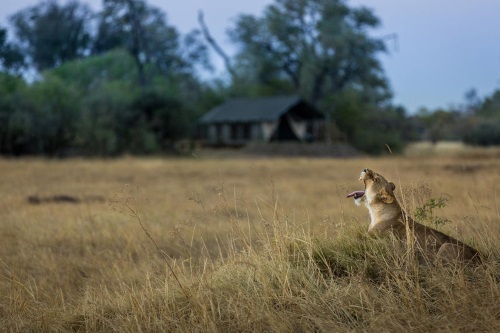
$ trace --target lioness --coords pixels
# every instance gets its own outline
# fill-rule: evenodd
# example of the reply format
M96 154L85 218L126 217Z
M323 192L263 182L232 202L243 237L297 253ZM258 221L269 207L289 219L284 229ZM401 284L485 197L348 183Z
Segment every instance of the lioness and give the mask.
M394 194L395 184L386 180L383 176L371 170L366 168L361 173L359 180L363 181L365 186L365 190L349 193L347 197L353 197L356 204L359 205L364 202L369 211L371 221L368 231L371 234L379 234L388 231L392 232L397 236L406 239L407 235L413 235L417 244L428 258L440 261L451 261L457 259L461 261L480 261L480 256L478 251L462 242L432 228L419 223L413 220L401 207Z

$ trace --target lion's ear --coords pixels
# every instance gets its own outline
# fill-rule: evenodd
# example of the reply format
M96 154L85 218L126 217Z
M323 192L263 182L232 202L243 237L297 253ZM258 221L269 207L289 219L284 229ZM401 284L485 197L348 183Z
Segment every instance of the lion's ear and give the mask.
M389 204L393 202L394 201L394 197L392 191L393 190L387 191L387 189L389 185L389 183L386 187L381 189L379 193L379 197L381 201L387 204Z
M390 182L385 186L385 188L386 192L390 193L394 193L392 192L394 191L396 187L394 183Z

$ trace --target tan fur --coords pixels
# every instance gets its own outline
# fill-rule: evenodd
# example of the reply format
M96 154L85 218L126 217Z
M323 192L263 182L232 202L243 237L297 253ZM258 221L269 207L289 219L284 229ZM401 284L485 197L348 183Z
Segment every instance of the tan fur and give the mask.
M404 239L408 239L408 234L415 238L415 244L419 247L428 259L442 261L452 261L457 259L461 261L480 261L480 257L477 250L454 238L432 228L419 223L413 220L401 207L396 198L394 193L395 187L394 183L388 181L382 176L369 169L364 169L360 176L365 185L365 192L363 196L354 199L359 206L363 202L369 210L371 221L368 231L371 234L379 234L392 231L395 235Z

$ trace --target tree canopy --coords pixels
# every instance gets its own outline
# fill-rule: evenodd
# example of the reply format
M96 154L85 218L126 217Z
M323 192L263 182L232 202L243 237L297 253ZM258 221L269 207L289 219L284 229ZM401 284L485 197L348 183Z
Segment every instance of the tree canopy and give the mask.
M167 76L174 76L178 74L194 75L197 65L209 67L206 46L201 42L198 31L193 31L182 38L176 28L167 23L166 14L156 7L150 6L143 0L103 0L103 9L98 15L98 31L94 41L93 52L98 55L116 48L124 48L131 54L135 62L138 73L139 82L143 87L151 80L151 76L159 72Z
M383 39L373 37L368 33L381 23L372 11L364 7L357 8L349 7L344 0L276 0L273 4L269 5L261 17L244 14L239 16L234 27L230 31L231 38L239 47L236 61L242 77L253 80L257 83L266 85L279 80L286 80L291 88L313 103L317 103L326 97L350 89L357 90L376 101L388 98L390 94L385 76L377 56L386 49Z
M64 62L88 55L91 41L91 29L90 25L93 14L88 6L75 0L70 1L65 4L61 5L55 0L45 0L39 4L20 11L10 18L20 49L26 57L30 64L40 71L62 65Z
M25 61L21 51L16 45L8 41L7 36L8 31L4 28L0 27L0 69L6 72L11 73L20 73L25 66Z

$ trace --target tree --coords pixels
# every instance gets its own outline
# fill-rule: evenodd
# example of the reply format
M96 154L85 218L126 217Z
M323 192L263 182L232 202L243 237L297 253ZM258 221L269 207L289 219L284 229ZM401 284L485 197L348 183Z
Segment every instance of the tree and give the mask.
M371 154L379 154L387 150L388 145L393 153L401 152L404 147L405 142L411 138L411 132L410 125L405 115L405 111L403 107L383 106L378 106L368 102L360 92L353 90L349 90L326 99L325 104L333 104L334 111L332 121L341 132L340 134L334 135L334 139L346 140L355 147Z
M487 97L474 108L474 113L472 114L465 120L466 124L465 129L462 133L464 142L471 144L485 146L496 145L500 145L500 90L496 90L492 95Z
M362 91L365 97L376 102L387 99L390 95L387 82L376 54L385 51L385 44L381 38L374 38L367 34L369 30L377 27L380 23L377 17L366 7L350 8L344 0L275 0L273 4L267 7L263 16L242 15L237 19L236 26L230 30L230 37L240 48L236 58L241 77L251 77L259 83L266 84L274 80L288 80L297 92L315 104L328 95L351 89Z
M80 122L80 103L78 94L74 89L55 77L48 77L44 80L28 86L22 80L2 73L0 83L2 92L0 100L0 153L12 155L31 154L46 154L52 156L59 156L67 154L74 141L77 127Z
M124 48L131 54L137 67L139 83L143 87L150 83L151 77L159 72L169 76L174 76L181 73L193 74L196 64L208 65L208 59L205 46L199 40L199 32L193 31L182 38L175 27L168 25L166 15L159 9L148 5L144 0L103 0L103 11L99 14L98 33L94 45L94 52L99 54L115 48Z
M484 117L496 117L497 120L500 120L500 90L496 90L493 94L485 99L481 105L477 109L477 114Z
M433 110L429 110L425 108L421 108L411 119L420 127L420 134L415 136L417 140L428 140L435 144L440 141L446 140L451 141L461 139L464 128L464 115L461 109L444 109L440 108Z
M95 55L82 59L68 62L57 68L43 73L43 82L55 80L62 82L64 86L77 92L80 116L73 145L80 153L92 155L117 155L125 152L137 154L172 152L176 140L190 138L203 105L209 104L204 109L209 109L215 105L211 100L213 96L209 86L206 86L195 80L171 80L160 74L154 77L152 84L145 88L137 84L137 70L132 56L125 50L114 50L101 55Z
M8 42L7 37L7 29L0 27L0 70L10 73L19 74L25 65L24 58L20 50L12 43Z
M16 114L19 110L19 102L25 100L22 95L26 88L26 84L21 77L11 75L7 73L0 73L0 154L14 154L21 149L18 149L26 142L29 135L30 126L28 116ZM15 116L17 119L13 120Z
M134 86L137 84L137 71L134 65L134 61L130 54L124 50L117 49L101 55L94 55L74 61L67 62L59 67L52 70L45 75L55 76L62 80L68 85L75 86L81 91L82 95L90 95L100 90L106 84L113 82L119 82L123 85Z
M464 110L467 114L472 115L476 113L479 109L481 105L483 102L480 97L479 97L476 88L472 88L465 92L464 97L465 102L464 109Z
M39 71L56 67L67 61L87 55L92 37L90 31L93 14L87 5L82 4L76 0L69 1L64 5L59 5L56 0L46 0L37 5L20 11L10 17L20 50L24 53L32 66Z

